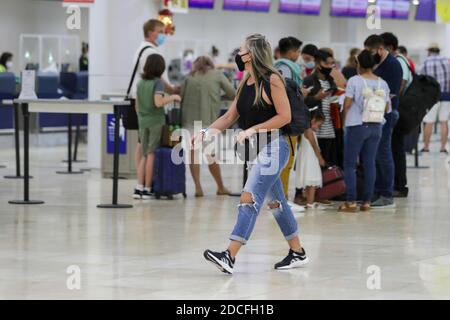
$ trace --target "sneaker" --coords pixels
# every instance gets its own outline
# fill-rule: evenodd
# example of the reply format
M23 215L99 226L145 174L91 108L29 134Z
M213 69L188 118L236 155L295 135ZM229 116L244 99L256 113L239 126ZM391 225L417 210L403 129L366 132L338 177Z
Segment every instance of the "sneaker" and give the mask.
M371 203L371 208L374 209L381 209L394 208L396 207L393 199L382 196L380 196L377 200Z
M280 262L276 264L275 264L274 268L277 270L286 270L294 268L297 268L306 265L309 261L308 257L307 257L304 249L302 247L302 253L300 253L294 252L291 248L289 251L288 255Z
M303 212L305 211L305 207L300 205L298 205L295 203L288 201L288 204L293 212Z
M440 150L441 155L442 154L444 154L448 155L448 151L445 149L444 149Z
M142 199L144 200L148 200L150 199L155 195L148 190L145 190L145 189L141 192L142 195Z
M210 250L206 250L204 253L204 256L206 260L214 264L218 269L224 273L229 274L233 274L233 271L235 260L231 258L229 251L227 250L223 252L214 252Z
M319 203L314 203L312 204L306 204L305 209L310 210L326 210L326 207Z
M408 196L408 191L404 190L400 191L401 190L394 190L393 197L396 198L407 198Z
M429 149L423 148L419 151L422 153L429 153Z
M142 197L142 192L144 192L140 190L135 188L134 190L133 197L132 195L133 199L141 199Z

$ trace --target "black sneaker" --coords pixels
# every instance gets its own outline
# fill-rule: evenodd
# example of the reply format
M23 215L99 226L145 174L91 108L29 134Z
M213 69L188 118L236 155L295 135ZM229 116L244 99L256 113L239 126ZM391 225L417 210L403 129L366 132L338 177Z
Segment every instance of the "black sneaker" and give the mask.
M441 151L440 149L440 153L448 155L448 151L446 149L442 149Z
M144 189L141 194L142 194L142 199L145 200L151 199L154 195L154 194L149 191Z
M142 192L144 192L135 188L134 191L133 195L133 199L141 199L142 197Z
M393 195L394 198L407 198L408 196L408 190L394 190Z
M294 250L290 249L288 255L280 262L276 264L275 265L275 269L278 270L285 270L289 269L296 268L306 265L309 261L308 257L307 257L304 249L302 247L302 253L298 253L293 251Z
M233 274L233 269L235 261L231 257L229 251L227 250L223 252L214 252L210 250L206 250L204 253L204 256L206 260L212 263L220 270L224 273L229 274Z

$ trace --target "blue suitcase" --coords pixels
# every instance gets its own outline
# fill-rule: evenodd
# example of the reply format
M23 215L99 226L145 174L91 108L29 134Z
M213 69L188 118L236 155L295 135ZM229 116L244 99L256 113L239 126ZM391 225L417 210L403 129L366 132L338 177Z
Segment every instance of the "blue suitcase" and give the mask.
M153 189L156 199L160 199L163 195L172 201L173 195L182 193L184 198L186 198L186 188L185 167L184 160L179 164L174 163L171 158L172 151L177 152L178 150L178 155L182 160L183 154L183 149L162 147L156 150L155 155Z

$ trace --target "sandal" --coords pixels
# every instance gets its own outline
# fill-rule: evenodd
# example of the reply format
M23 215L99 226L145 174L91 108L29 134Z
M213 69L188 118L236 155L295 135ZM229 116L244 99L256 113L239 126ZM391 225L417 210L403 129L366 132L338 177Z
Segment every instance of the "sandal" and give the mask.
M218 190L216 194L220 196L221 195L230 195L231 191L226 188L222 188L224 189Z
M195 197L203 197L204 195L203 191L199 191L195 192Z
M340 206L339 205L338 212L344 212L353 213L357 212L358 208L356 204L357 203L353 203L345 202L345 203Z
M363 203L360 208L360 211L365 212L366 212L370 211L371 207L370 203Z

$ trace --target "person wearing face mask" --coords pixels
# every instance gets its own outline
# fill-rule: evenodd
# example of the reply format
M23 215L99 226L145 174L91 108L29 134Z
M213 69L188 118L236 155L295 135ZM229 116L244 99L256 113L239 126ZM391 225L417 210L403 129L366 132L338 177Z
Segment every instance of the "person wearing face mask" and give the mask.
M232 126L237 120L241 129L237 137L238 143L242 144L251 140L255 142L259 141L258 155L251 168L241 196L236 223L230 237L229 247L224 251L218 253L207 249L203 254L207 261L213 263L222 273L233 274L235 259L242 246L248 242L261 209L263 209L266 195L269 199L268 206L271 210L278 224L289 247L289 254L273 267L277 270L283 270L300 267L308 263L308 258L300 242L298 225L284 194L279 174L289 159L289 138L284 132L284 127L292 121L291 109L284 79L273 65L272 52L269 42L262 34L251 34L242 44L240 50L235 60L239 70L247 72L239 86L236 97L225 114L219 118L206 129L204 129L192 139L192 147L201 144L205 136L209 136L211 131L216 134Z
M140 75L144 73L144 68L148 57L152 54L158 54L158 47L162 46L166 39L164 23L156 19L150 19L144 24L143 28L144 40L137 49L133 61L133 66L138 65L137 71L132 81L132 85L130 95L132 106L136 106L135 102L137 94L137 86L140 79ZM179 93L179 88L178 90L171 86L168 79L167 72L166 70L163 74L161 79L164 84L164 91L170 94L175 94ZM138 172L138 176L140 173L139 165L142 159L142 150L140 142L139 140L135 152L135 162ZM135 189L133 195L133 199L141 199L144 189L144 185L138 184Z
M316 46L312 44L308 44L303 47L303 48L301 52L302 60L303 60L304 72L303 77L311 75L315 68L315 56L318 50L317 46Z
M337 91L337 87L331 75L334 65L334 61L331 55L325 51L319 50L316 54L315 59L316 65L314 73L304 79L303 88L310 89L308 94L305 98L305 103L310 109L317 106L320 107L325 117L325 121L317 132L318 143L322 153L323 158L319 160L322 166L326 164L332 165L337 163L337 155L335 141L336 137L330 110L331 96Z
M274 62L274 66L285 78L294 80L300 88L301 87L303 80L301 76L302 72L301 66L296 63L300 55L300 50L302 42L294 37L287 37L279 40L278 47L280 51L280 58ZM280 177L283 185L283 188L286 198L288 198L289 180L294 161L294 152L296 149L298 136L291 136L291 141L293 145L287 165L283 170Z
M1 55L0 60L0 73L7 72L12 72L13 64L12 60L13 56L10 52L5 52Z
M374 195L371 205L372 209L395 208L395 204L393 198L395 174L395 168L392 149L392 136L394 128L399 118L398 108L399 100L399 95L403 77L403 73L401 65L397 58L390 54L386 48L383 38L379 35L374 34L368 37L364 42L364 46L373 56L376 65L374 69L374 74L382 79L388 84L390 93L392 111L385 115L385 122L382 129L382 135L377 152L376 159L376 167L377 171Z

